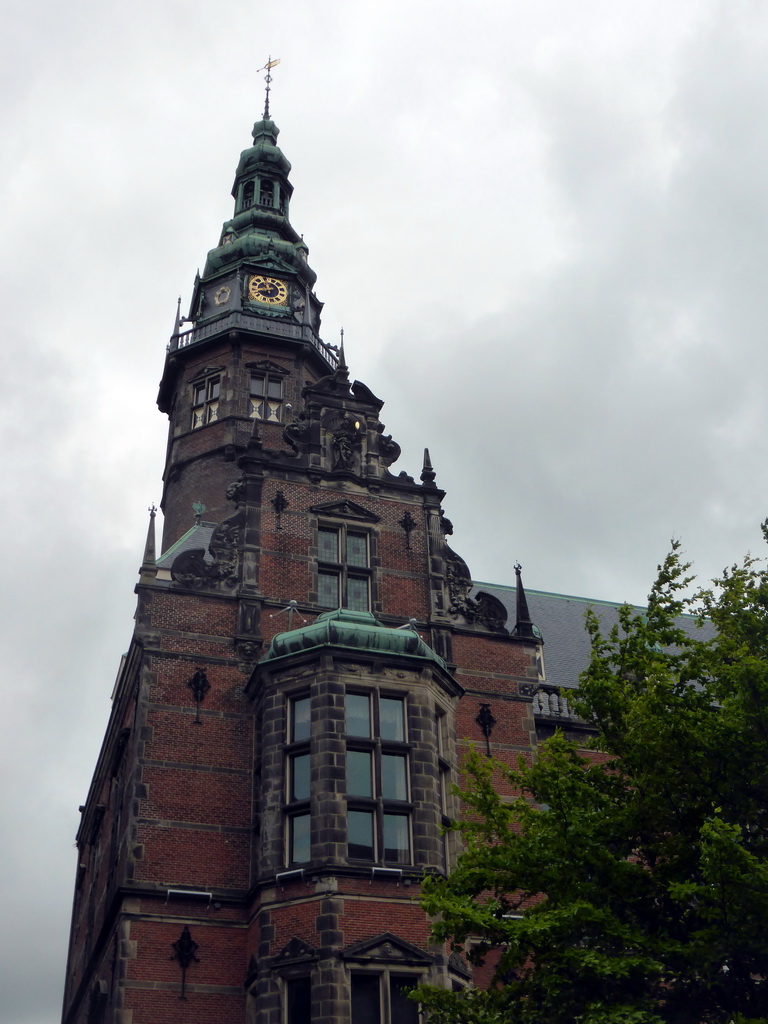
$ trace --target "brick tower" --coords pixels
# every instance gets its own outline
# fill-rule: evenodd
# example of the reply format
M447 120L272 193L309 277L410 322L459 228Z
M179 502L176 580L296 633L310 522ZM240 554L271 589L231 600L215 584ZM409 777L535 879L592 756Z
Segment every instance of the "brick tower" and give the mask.
M401 451L379 419L382 403L364 383L351 381L343 353L320 340L320 311L306 245L289 223L290 165L277 144L278 130L266 110L236 168L233 214L195 283L189 319L177 322L167 353L158 402L170 422L162 504L165 523L161 554L156 554L153 513L140 572L135 630L114 688L111 715L77 836L78 864L63 1019L66 1024L158 1024L193 1020L205 1024L415 1024L419 1011L405 993L418 980L458 987L470 981L465 961L433 943L417 898L424 873L445 871L456 851L440 827L458 811L451 789L461 746L470 740L509 760L536 744L531 703L541 670L541 640L527 613L519 580L517 622L507 627L505 606L494 596L473 591L469 571L445 540L451 531L427 452L420 480L389 470Z

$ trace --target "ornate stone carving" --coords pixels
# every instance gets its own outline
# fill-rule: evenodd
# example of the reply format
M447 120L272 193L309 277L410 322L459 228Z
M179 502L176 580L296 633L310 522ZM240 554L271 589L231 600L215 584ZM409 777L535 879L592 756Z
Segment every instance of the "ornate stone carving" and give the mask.
M236 646L237 656L241 661L255 662L259 654L261 644L250 641L239 641Z
M348 471L354 471L356 464L356 455L361 450L363 439L365 435L365 427L361 422L345 414L334 427L329 427L331 438L332 468Z
M346 499L340 501L323 503L311 506L310 511L316 514L344 519L375 523L380 521L380 517L355 502Z
M351 386L351 392L357 400L365 403L375 408L377 411L380 410L384 403L373 394L369 387L359 380L355 380Z
M244 479L241 477L240 479L229 484L225 492L227 500L232 501L238 509L244 493L245 487Z
M506 633L507 611L503 603L493 596L484 592L479 593L476 599L472 599L469 595L472 585L471 575L465 561L446 544L445 548L446 570L446 582L449 594L449 612L462 616L471 622L476 622L495 632Z
M171 575L174 582L183 586L199 587L221 585L233 588L238 583L239 553L244 522L244 509L239 507L244 491L244 481L241 479L227 486L226 497L235 503L238 510L231 516L221 521L214 530L208 548L210 559L206 558L206 551L202 548L188 550L179 554L171 565Z
M427 966L433 962L433 957L406 940L400 938L389 932L385 932L375 937L352 944L342 951L341 955L344 960L362 962L397 962L410 965Z
M285 425L283 432L283 437L287 444L292 448L295 455L298 455L305 451L309 441L310 429L310 422L305 412L301 412L297 420Z
M503 603L495 597L485 592L479 592L476 596L475 600L476 618L490 630L498 632L507 632L505 627L508 615L507 611Z
M449 609L451 613L463 615L470 620L474 620L473 604L468 597L472 584L471 576L465 561L446 544L445 546L446 578L450 602Z
M400 457L401 451L401 447L393 440L391 435L382 435L379 438L378 447L379 455L384 465L388 466L395 462Z
M471 978L471 971L463 957L458 950L454 950L450 955L448 962L449 969L467 978Z
M318 955L315 949L294 935L282 950L274 957L276 962L303 960L314 958Z

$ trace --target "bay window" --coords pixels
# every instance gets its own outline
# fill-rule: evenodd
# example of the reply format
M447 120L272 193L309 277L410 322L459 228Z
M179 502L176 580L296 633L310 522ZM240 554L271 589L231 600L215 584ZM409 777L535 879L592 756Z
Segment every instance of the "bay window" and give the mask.
M409 747L406 742L405 701L399 697L382 695L374 691L366 693L347 692L345 701L346 726L347 855L349 859L398 865L411 863L411 810L409 787Z

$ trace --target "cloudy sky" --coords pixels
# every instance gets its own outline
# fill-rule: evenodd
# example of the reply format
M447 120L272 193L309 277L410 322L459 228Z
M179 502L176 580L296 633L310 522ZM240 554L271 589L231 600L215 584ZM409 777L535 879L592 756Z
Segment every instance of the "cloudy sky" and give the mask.
M0 1005L4 1024L50 1024L58 1018L75 858L72 841L106 720L119 655L127 648L148 504L159 501L165 427L154 401L178 294L188 303L194 275L230 213L233 171L262 105L261 64L277 55L272 107L296 185L291 220L310 245L328 342L344 327L351 370L387 402L382 417L404 452L398 468L415 474L428 444L455 530L455 545L478 580L509 584L518 558L531 588L641 603L671 536L679 537L705 579L760 543L759 523L767 514L768 419L765 400L768 230L768 6L758 0L473 0L296 0L205 3L200 0L79 0L74 5L10 0L0 34L2 402L6 526L1 730L3 858Z

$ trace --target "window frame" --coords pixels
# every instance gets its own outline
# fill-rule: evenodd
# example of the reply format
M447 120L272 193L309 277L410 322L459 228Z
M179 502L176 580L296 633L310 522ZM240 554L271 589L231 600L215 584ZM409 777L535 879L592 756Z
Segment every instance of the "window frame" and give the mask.
M362 965L356 965L349 970L350 1013L352 1009L354 977L376 978L378 982L378 1021L374 1024L398 1024L393 1015L392 996L392 980L407 980L414 988L424 981L424 971L409 970L399 965L386 966L378 965L374 968L367 968ZM419 1023L423 1022L423 1013L420 1004L414 1003L415 1018Z
M434 715L437 752L438 784L438 797L440 812L440 819L443 830L441 848L444 872L448 872L449 858L447 830L452 823L452 819L449 814L449 802L451 778L451 765L448 748L449 740L449 719L447 711L442 707L436 705Z
M372 533L358 524L334 523L319 520L316 530L316 549L317 553L316 574L316 593L318 605L327 610L342 608L359 611L371 611L373 602ZM363 538L365 543L365 565L360 565L350 559L349 537ZM326 557L319 538L322 533L335 533L336 539L336 560ZM336 603L327 603L322 601L321 578L335 580ZM351 601L350 581L364 584L365 596L365 607L361 607L362 602Z
M251 370L249 380L249 418L266 424L273 423L279 424L284 422L285 398L284 375L272 372L260 370ZM254 393L253 386L255 380L263 381L263 392L261 396ZM277 385L280 389L278 398L269 395L269 385ZM269 416L270 402L274 405L275 417ZM258 415L258 405L262 406L267 415Z
M284 852L284 862L288 868L311 863L311 773L312 769L311 752L311 695L305 691L287 695L284 756ZM294 767L297 759L306 756L309 760L309 783L307 795L299 798L294 798ZM309 845L307 858L302 860L294 859L296 819L307 817L309 826ZM309 729L306 735L296 738L296 707L298 703L309 700Z
M218 421L219 417L218 413L221 391L221 373L214 373L191 382L192 391L191 408L191 430L199 429L211 423Z
M299 1024L298 1019L294 1020L290 1013L291 1009L290 1002L290 989L292 985L303 982L307 984L308 988L309 1004L311 1013L312 995L313 984L311 972L303 970L298 972L292 972L281 977L280 980L281 998L280 1015L281 1024ZM303 1018L307 1020L310 1018Z
M413 806L411 790L411 753L413 745L408 738L407 694L378 689L362 689L352 686L345 691L345 716L348 696L364 696L368 698L369 736L348 733L345 719L345 793L348 836L350 812L370 813L372 822L372 858L350 856L348 839L347 860L350 864L380 865L399 868L413 866ZM347 754L363 752L370 754L371 776L371 796L347 792L349 781ZM405 799L384 796L383 758L387 755L401 757L404 762ZM396 816L406 818L407 840L408 845L403 858L386 857L386 839L385 818ZM391 739L381 735L381 700L397 700L402 709L402 739Z

